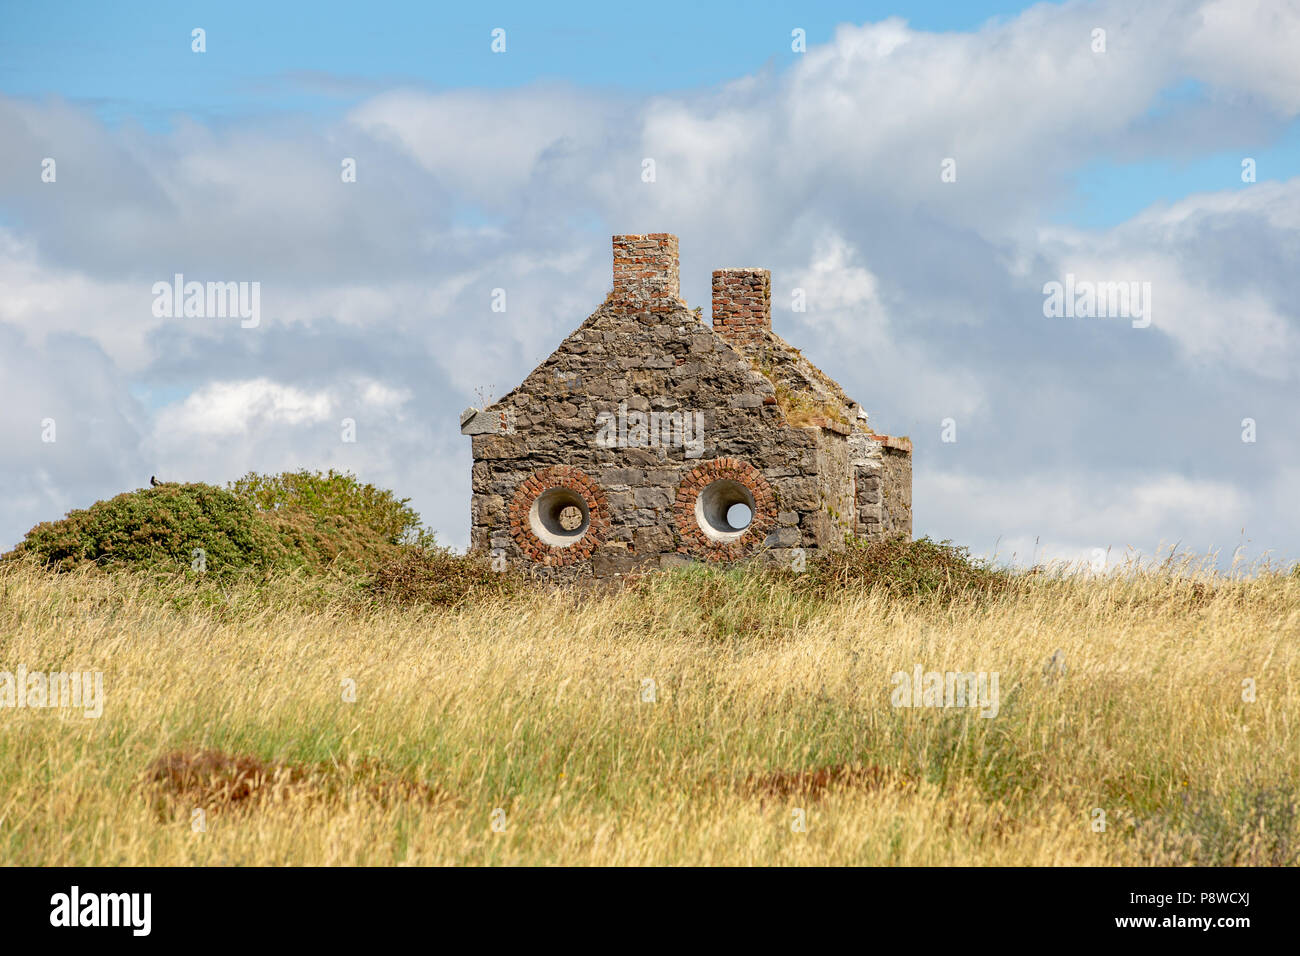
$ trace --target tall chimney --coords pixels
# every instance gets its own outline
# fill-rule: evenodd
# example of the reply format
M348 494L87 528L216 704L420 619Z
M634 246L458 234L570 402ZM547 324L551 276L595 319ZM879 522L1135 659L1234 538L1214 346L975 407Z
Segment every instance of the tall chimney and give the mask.
M612 237L613 255L613 291L615 298L625 303L631 311L670 312L684 307L680 293L678 237L667 232L639 235L616 235Z
M712 323L713 331L734 344L757 340L766 332L771 332L771 300L770 271L765 269L745 268L715 270L712 275Z

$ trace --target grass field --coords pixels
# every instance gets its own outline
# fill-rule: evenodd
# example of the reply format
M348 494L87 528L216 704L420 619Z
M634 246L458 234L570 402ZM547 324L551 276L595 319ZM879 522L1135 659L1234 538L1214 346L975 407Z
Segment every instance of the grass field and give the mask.
M1275 573L1233 580L1167 569L1105 577L1036 576L996 598L935 602L862 591L816 596L749 574L702 570L649 579L614 595L524 593L441 610L361 601L347 582L295 577L218 587L132 574L50 574L19 563L0 567L0 671L103 671L105 702L98 720L73 709L0 708L0 861L9 864L1089 864L1296 864L1300 858L1300 577ZM970 707L894 708L893 674L923 670L998 673L998 715L986 718ZM1060 648L1064 671L1045 663Z

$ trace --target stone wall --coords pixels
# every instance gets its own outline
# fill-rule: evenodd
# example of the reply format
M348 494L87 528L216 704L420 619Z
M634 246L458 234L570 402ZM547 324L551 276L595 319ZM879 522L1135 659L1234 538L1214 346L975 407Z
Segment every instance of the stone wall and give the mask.
M912 531L912 454L911 443L906 439L891 438L884 443L882 462L883 466L882 477L882 531L887 534L907 534L910 538Z
M769 560L788 561L793 548L835 547L862 520L854 480L865 442L880 452L862 433L835 423L832 428L790 426L776 400L774 386L744 353L703 325L679 298L677 241L666 234L613 237L614 283L606 302L515 389L488 409L467 411L461 429L473 438L471 546L475 551L499 551L510 563L559 578L590 574L602 576L677 565L692 559L730 560L764 550ZM718 273L723 316L742 316L737 331L770 320L770 279L765 270L722 270ZM754 523L743 533L730 534L725 523L705 529L698 517L736 503L754 504ZM885 480L881 461L875 461L877 481Z
M820 513L815 525L815 543L818 548L831 549L840 546L846 533L856 531L856 520L852 462L853 452L848 436L832 429L814 428L818 438L818 509Z
M602 545L591 557L591 570L604 576L646 566L665 567L686 561L691 550L676 526L675 505L683 478L703 462L730 457L755 467L771 487L773 516L786 521L767 536L774 546L797 546L811 531L817 512L817 449L812 430L786 428L771 397L772 385L742 358L724 346L685 309L666 315L668 322L647 329L645 314L628 313L607 304L517 389L492 408L513 419L513 432L474 435L472 543L477 550L503 549L509 561L533 560L512 533L507 511L518 490L539 470L560 464L576 468L592 479L605 495L609 525ZM638 444L640 417L652 412L698 416L702 426L697 447L662 442ZM613 425L613 446L598 424L602 416ZM618 437L620 419L626 423L626 442Z
M876 539L902 533L911 536L911 466L912 448L910 439L871 434L865 438L865 451L854 460L856 534L867 538Z

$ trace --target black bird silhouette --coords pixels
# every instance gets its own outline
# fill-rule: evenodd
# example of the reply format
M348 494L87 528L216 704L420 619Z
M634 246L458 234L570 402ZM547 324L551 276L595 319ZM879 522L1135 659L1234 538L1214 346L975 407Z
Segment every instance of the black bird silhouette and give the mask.
M156 476L151 475L150 482L151 486L156 487L160 486L162 483L157 480Z

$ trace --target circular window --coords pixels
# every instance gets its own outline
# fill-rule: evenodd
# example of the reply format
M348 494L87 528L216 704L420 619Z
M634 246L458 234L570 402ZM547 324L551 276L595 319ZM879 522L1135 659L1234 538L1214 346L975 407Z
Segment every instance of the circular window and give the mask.
M521 483L510 503L509 510L511 534L522 551L531 559L550 566L562 566L586 559L599 546L608 527L605 496L591 478L577 468L561 465L538 471Z
M533 501L529 513L529 521L531 529L538 539L553 547L568 547L580 539L590 527L590 509L579 493L567 487L552 487L543 492Z
M768 531L775 523L776 509L774 496L766 479L756 468L738 459L722 458L700 465L687 474L678 489L676 508L677 525L686 550L714 559L738 559L763 541Z
M734 479L719 479L705 486L696 498L695 515L698 524L705 534L714 541L729 542L738 539L750 525L755 503L753 495L747 487Z

